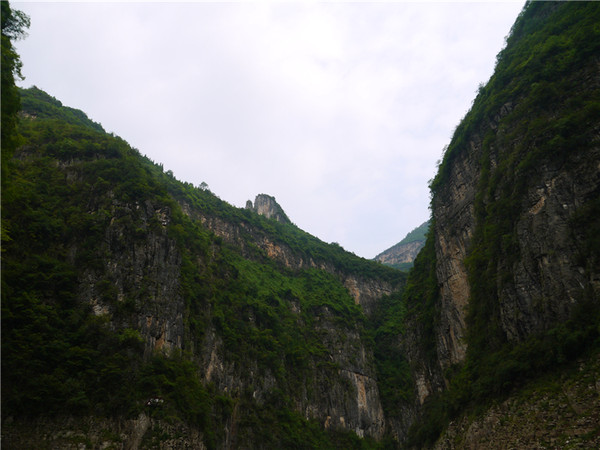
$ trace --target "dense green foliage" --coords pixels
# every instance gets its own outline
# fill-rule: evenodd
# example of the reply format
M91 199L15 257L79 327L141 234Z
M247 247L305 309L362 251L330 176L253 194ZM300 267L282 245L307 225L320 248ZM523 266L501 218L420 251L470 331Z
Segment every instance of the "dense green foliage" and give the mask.
M407 235L402 244L427 239L408 277L397 270L355 256L335 244L326 244L291 224L280 223L226 203L205 188L182 182L92 120L35 87L20 91L22 114L18 124L19 101L14 82L20 63L9 41L22 35L28 20L2 3L2 392L3 418L78 415L131 418L143 411L155 418L172 423L183 423L201 431L209 448L218 446L235 415L238 447L258 442L269 448L372 448L397 444L388 436L384 444L329 430L299 412L299 405L343 383L337 351L351 362L361 346L373 354L379 392L386 418L396 420L415 399L410 365L401 348L407 326L414 327L424 364L435 364L439 301L433 219ZM471 290L467 320L468 353L465 363L444 373L450 388L426 402L423 420L411 430L410 440L416 447L432 443L450 420L465 411L475 411L541 373L556 369L600 345L600 309L588 292L568 320L517 344L507 342L500 325L497 286L511 274L498 273L499 261L515 261L520 257L515 228L527 183L536 179L539 165L562 167L574 153L585 153L595 125L600 123L600 93L573 83L573 77L585 75L590 59L600 54L600 6L596 3L530 3L526 5L498 57L495 75L480 90L472 108L456 130L431 187L433 202L449 179L453 160L465 150L471 135L483 132L480 182L475 204L476 229L466 262ZM170 353L150 350L135 321L150 301L154 281L149 273L141 274L142 288L132 283L121 286L123 295L117 295L116 278L106 265L160 237L177 251L178 263L177 295L183 300L183 347ZM600 201L594 198L573 214L571 226L588 244L580 250L582 261L599 261ZM204 381L201 350L207 339L220 339L219 360L229 366L243 388L224 391ZM396 291L380 300L367 319L340 280L341 275L388 282ZM240 246L213 234L194 214L235 227ZM264 240L280 246L304 264L294 268L271 258L258 243ZM107 308L99 313L84 298L85 289L92 289ZM143 214L144 204L168 214L167 222ZM162 437L149 434L146 439L153 441ZM492 122L499 130L486 132Z
M425 241L426 237L429 227L429 221L427 221L422 224L408 233L397 245L402 244L406 244L419 241Z
M35 86L25 90L20 88L21 100L21 110L24 115L42 119L46 119L50 118L67 122L73 125L79 125L99 131L105 132L101 125L89 119L86 114L79 110L62 105L60 101Z
M587 130L598 114L597 98L588 95L572 98L569 94L573 89L571 81L575 73L589 65L590 59L600 52L600 40L597 22L599 5L595 2L528 2L515 23L507 39L506 47L499 53L494 74L486 85L482 85L471 109L456 129L438 171L431 184L431 190L434 195L440 186L447 181L452 160L461 152L466 150L468 136L479 131L484 124L492 122L505 102L519 102L519 108L512 112L503 128L510 129L512 135L503 137L503 143L510 143L512 138L525 134L536 141L524 140L519 144L518 160L510 163L523 163L529 165L543 157L550 158L564 148L565 139L578 139L570 143L587 142L585 136L577 137L577 131ZM556 103L565 105L570 114L551 118L551 107ZM519 127L511 128L512 123L520 123ZM532 122L523 118L535 118ZM548 15L552 15L552 20L547 20ZM512 144L505 147L513 149Z
M140 157L123 141L87 128L51 119L44 121L24 121L19 128L26 141L25 154L15 161L3 194L3 214L11 226L11 240L3 245L2 272L2 342L3 398L4 412L31 415L73 412L104 414L131 414L148 393L136 389L136 375L141 367L141 343L138 332L126 328L114 334L107 326L107 319L93 315L89 306L78 301L78 280L83 270L101 263L98 252L110 219L110 199L103 195L112 187L111 182L129 177L137 178L138 191L144 190L147 195L161 190L149 180L136 162ZM74 158L82 159L77 165L78 181L69 182L65 173L55 162Z
M25 31L29 26L29 19L24 13L12 9L7 1L1 1L1 8L1 122L2 162L2 179L6 175L5 166L19 142L16 131L17 115L20 108L20 101L19 94L15 85L15 77L22 78L20 58L12 45L12 41L20 39L25 35Z
M20 139L17 129L18 114L20 107L20 97L15 82L15 77L21 77L21 61L13 46L12 41L22 38L25 34L25 30L29 25L29 18L21 12L12 9L7 1L1 1L1 61L0 65L1 73L0 99L1 105L0 125L1 135L0 139L1 145L0 160L0 189L4 191L9 170L11 159L15 150L20 143ZM10 239L10 223L2 216L0 230L1 241L4 242Z
M203 431L208 446L215 446L223 437L223 422L229 420L236 406L246 412L238 425L240 442L263 442L276 447L373 448L375 443L352 434L329 431L295 411L301 394L312 395L339 382L339 365L331 360L332 347L365 345L386 360L377 367L388 381L384 389L389 398L406 395L406 364L399 355L385 352L389 345L380 329L374 340L371 325L335 273L344 273L387 281L401 289L404 274L345 252L341 247L322 242L290 224L281 224L225 203L209 191L179 181L117 137L107 134L81 111L64 107L60 102L37 88L21 90L24 113L18 126L25 144L16 152L3 194L3 215L11 225L11 239L3 247L2 272L2 399L4 416L31 417L74 414L113 417L135 417L142 410L161 420L186 423ZM166 231L157 218L145 219L138 206L150 204L170 212L166 234L181 256L179 285L185 308L185 334L182 352L147 354L143 337L135 325L135 316L145 305L152 280L145 275L146 288L124 285L124 298L118 298L113 275L106 269L106 260L115 259ZM224 343L222 358L233 364L243 384L261 382L252 371L276 381L260 403L253 398L252 391L224 393L202 382L201 366L195 362L208 329L215 330ZM225 242L182 211L180 204L240 226L247 246L244 250ZM312 268L292 270L270 258L253 242L262 235L286 247L303 258L332 266L329 272ZM82 281L94 279L94 288L109 307L108 313L97 315L81 297ZM162 398L161 404L145 406L150 398ZM396 296L390 303L390 310L399 313ZM397 379L405 383L399 393L393 388ZM332 325L341 335L330 332Z
M409 364L400 346L400 337L405 331L406 305L402 298L402 292L397 292L380 300L370 319L375 347L374 355L377 372L378 385L384 411L387 418L399 417L401 413L401 406L412 400L413 396L413 381Z
M304 260L331 265L335 270L365 278L375 277L391 283L395 286L401 285L405 279L405 275L395 270L358 256L346 251L339 245L334 243L330 244L326 243L293 225L268 219L244 208L235 208L219 198L208 190L195 187L189 183L182 183L171 177L167 182L169 192L176 200L186 203L208 215L217 218L222 219L231 224L243 226L241 237L253 240L266 235L276 243L286 246L291 252ZM267 257L264 252L257 248L254 257ZM252 232L257 234L252 235L248 228L252 228Z
M409 274L403 295L410 320L413 326L419 327L419 334L422 347L429 362L436 358L435 330L438 324L438 312L439 288L435 270L436 264L434 237L434 222L431 218L425 245L415 260L414 267Z
M578 154L585 154L594 138L600 118L600 92L580 83L589 74L597 75L597 57L600 53L600 4L592 2L531 2L525 6L509 35L506 47L498 56L496 70L489 82L481 88L472 108L457 128L431 187L433 200L448 181L453 160L468 148L467 142L474 134L487 132L482 138L481 174L475 203L476 229L466 263L471 291L467 320L467 357L466 364L445 375L451 379L450 388L427 404L425 420L412 430L412 443L416 445L431 443L452 417L469 407L476 408L543 372L555 369L599 343L600 309L591 292L581 299L570 320L518 344L508 343L500 325L498 285L510 281L510 272L499 273L500 261L516 262L520 256L515 226L521 212L526 189L540 176L539 166L560 169ZM600 220L597 200L592 200L574 215L571 226L586 236L588 245L581 256L583 261L598 261L600 253L597 236ZM409 278L405 294L410 307L415 298L432 298L423 279L434 274L435 254L424 251L419 255L429 263L415 270ZM422 299L424 319L435 321L435 304ZM499 120L497 114L503 107L506 111L496 129L485 128Z

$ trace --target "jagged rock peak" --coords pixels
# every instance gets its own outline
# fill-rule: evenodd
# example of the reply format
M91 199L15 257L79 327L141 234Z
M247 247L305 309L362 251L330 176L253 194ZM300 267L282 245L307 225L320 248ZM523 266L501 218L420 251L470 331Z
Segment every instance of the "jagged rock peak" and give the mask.
M266 194L257 194L253 205L249 199L246 204L246 208L251 210L270 219L274 219L282 223L291 223L291 222L281 207L277 202L275 198Z

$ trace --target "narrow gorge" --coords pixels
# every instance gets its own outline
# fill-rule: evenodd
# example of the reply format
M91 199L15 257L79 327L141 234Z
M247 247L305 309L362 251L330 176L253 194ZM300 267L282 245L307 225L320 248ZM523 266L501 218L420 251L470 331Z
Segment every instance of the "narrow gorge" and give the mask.
M14 67L2 65L2 446L8 449L46 448L197 449L345 448L370 449L407 448L596 448L600 446L600 32L600 2L527 2L507 37L490 81L481 85L471 107L454 132L431 184L431 218L403 240L371 261L324 242L297 227L272 195L259 194L243 208L233 207L206 187L184 182L97 123L38 88L20 89L13 84ZM15 58L4 19L12 13L3 1L3 56Z

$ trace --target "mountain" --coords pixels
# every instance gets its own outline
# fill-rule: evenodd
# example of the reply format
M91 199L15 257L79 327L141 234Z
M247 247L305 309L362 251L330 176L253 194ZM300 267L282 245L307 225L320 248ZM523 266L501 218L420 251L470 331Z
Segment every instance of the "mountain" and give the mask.
M430 233L410 275L405 292L407 312L403 349L411 365L416 386L416 416L423 414L411 431L412 442L419 447L431 444L447 426L472 410L481 413L493 403L520 399L519 388L533 385L547 393L553 406L565 400L541 380L551 373L563 383L573 376L573 366L590 369L598 357L600 310L600 47L600 3L590 2L528 2L516 21L498 58L495 71L487 84L481 86L472 107L456 129L430 188L432 192ZM565 446L567 438L586 447L597 447L600 440L597 425L578 426L583 423L596 423L600 408L596 400L591 409L577 408L569 419L538 415L543 427L561 426L562 440L551 445ZM454 448L471 439L475 431L464 424L470 421L461 418L464 429L449 426L455 437L442 436L443 448ZM494 434L490 425L486 438L504 448L524 446L519 434ZM527 447L550 445L541 432Z
M17 90L7 73L18 65L2 64L3 96L14 88L21 99L21 112L13 97L2 116L2 444L7 448L477 448L599 448L600 260L600 2L527 2L511 30L489 82L481 86L471 108L456 129L431 185L431 217L424 245L408 274L323 242L292 224L274 198L261 194L249 208L234 208L203 187L183 182L87 117L37 88ZM17 57L6 44L15 33L7 3L3 1L3 56Z
M400 269L405 271L411 268L415 259L419 252L425 246L426 235L429 228L429 222L425 222L410 232L398 243L381 253L377 255L374 259L386 265Z
M384 416L388 404L379 391L385 386L399 396L403 392L391 383L408 371L403 361L390 361L374 356L387 353L385 318L387 311L398 307L405 275L321 241L291 224L273 197L258 196L253 209L234 208L204 188L181 182L119 138L106 133L82 112L68 108L37 88L20 90L22 108L19 128L23 141L11 161L2 200L7 237L2 246L2 365L3 443L14 448L38 447L42 438L30 429L70 430L78 436L88 427L84 438L98 445L224 447L287 447L292 442L305 442L300 446L353 447L361 440L374 443L384 438L390 425ZM52 431L51 446L61 447L74 440ZM109 437L101 437L101 430L109 430Z

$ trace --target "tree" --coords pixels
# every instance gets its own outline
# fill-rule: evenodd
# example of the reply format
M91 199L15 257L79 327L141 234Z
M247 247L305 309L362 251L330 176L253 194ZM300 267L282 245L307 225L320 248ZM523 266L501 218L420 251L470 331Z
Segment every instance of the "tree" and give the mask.
M20 96L15 83L15 75L23 79L21 72L21 61L12 44L12 40L17 40L26 37L26 30L30 24L29 17L22 12L11 9L8 1L1 1L1 8L1 128L1 186L3 192L6 185L8 170L8 165L14 151L19 144L19 136L17 130L18 113L20 109ZM2 222L2 240L7 239L6 222Z
M17 144L17 134L16 129L18 112L20 108L20 97L15 82L15 76L23 79L21 72L22 63L11 42L26 37L26 29L30 24L29 17L22 12L11 9L8 1L1 1L1 7L1 93L1 119L2 159L2 179L4 180L5 163L12 154Z

